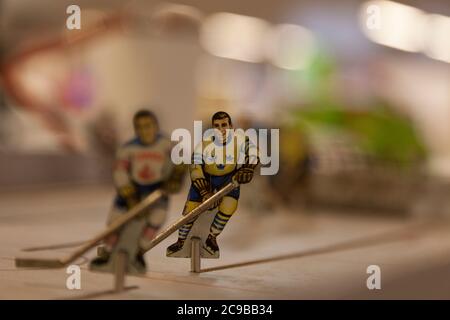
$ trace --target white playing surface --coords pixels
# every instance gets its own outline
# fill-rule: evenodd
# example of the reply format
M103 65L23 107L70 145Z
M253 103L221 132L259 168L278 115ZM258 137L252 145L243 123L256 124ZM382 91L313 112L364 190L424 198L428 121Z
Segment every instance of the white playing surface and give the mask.
M218 268L197 275L189 273L190 260L165 257L165 248L176 240L176 233L145 255L150 271L143 277L127 277L126 285L139 287L119 294L112 294L113 279L111 275L87 271L87 259L95 255L95 249L79 261L81 268L81 290L67 290L66 285L66 269L48 270L17 270L14 265L14 256L57 257L70 253L72 249L25 253L19 250L27 247L63 243L87 239L103 228L113 193L110 187L93 186L51 188L32 191L0 193L0 299L39 299L70 298L125 299L277 299L326 298L450 298L450 227L445 223L407 230L413 221L371 214L348 215L326 212L306 214L295 210L279 209L269 214L250 211L241 205L219 238L221 259L202 259L202 268ZM366 286L367 275L366 270L369 265L377 265L381 267L382 290L368 290ZM182 210L186 193L182 192L171 201L170 212L167 222L176 220ZM338 244L356 242L354 247L340 248ZM368 237L375 237L370 244L358 242Z

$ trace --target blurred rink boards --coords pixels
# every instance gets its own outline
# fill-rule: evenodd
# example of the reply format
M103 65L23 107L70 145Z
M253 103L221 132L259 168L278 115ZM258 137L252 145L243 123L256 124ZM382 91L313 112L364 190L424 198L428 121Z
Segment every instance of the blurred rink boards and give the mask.
M199 1L196 6L158 1L136 1L128 5L118 0L106 5L100 1L79 2L83 20L81 30L67 30L66 23L68 1L34 3L26 0L19 1L3 0L0 37L2 66L0 89L0 186L2 190L46 184L110 183L111 164L116 146L132 136L131 117L138 108L147 107L155 111L166 134L177 128L193 129L193 120L209 120L212 113L220 109L230 112L237 127L280 128L280 172L274 177L258 177L253 193L256 198L264 193L264 201L249 201L248 205L262 210L287 205L293 211L303 211L299 207L327 206L338 209L366 209L400 215L448 212L446 194L450 169L450 115L448 39L442 36L449 28L446 0L416 1L417 8L390 1L353 2L307 1L254 2L228 1L226 7L219 2ZM390 13L377 30L376 8ZM404 29L388 30L394 21L401 20ZM427 42L418 38L427 33Z

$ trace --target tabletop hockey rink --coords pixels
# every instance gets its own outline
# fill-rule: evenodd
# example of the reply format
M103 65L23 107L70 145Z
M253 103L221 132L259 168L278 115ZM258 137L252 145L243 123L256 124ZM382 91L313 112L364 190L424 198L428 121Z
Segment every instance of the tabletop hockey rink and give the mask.
M220 260L202 260L202 267L206 272L190 274L190 261L186 259L166 258L165 248L176 240L175 233L145 255L149 271L142 277L127 276L126 285L138 287L118 294L112 293L113 283L112 275L87 271L87 260L95 254L94 249L77 262L81 265L81 290L67 290L66 285L66 269L46 270L15 269L13 257L61 257L74 250L69 248L36 252L21 252L22 248L63 243L88 239L103 228L113 193L111 187L97 186L69 187L65 186L23 191L11 191L0 193L0 299L74 299L81 298L104 299L241 299L390 298L450 298L450 225L446 222L421 225L416 221L373 214L340 214L323 211L308 214L280 209L269 214L250 211L243 207L239 208L219 238L221 256ZM369 276L366 272L368 265L378 265L381 269L381 290L368 290L365 282ZM172 199L167 223L175 220L183 207L185 196L184 192Z

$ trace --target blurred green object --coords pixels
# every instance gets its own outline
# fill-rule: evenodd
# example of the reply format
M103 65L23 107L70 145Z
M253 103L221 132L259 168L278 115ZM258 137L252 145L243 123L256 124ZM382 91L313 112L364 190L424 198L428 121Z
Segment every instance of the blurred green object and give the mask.
M331 128L351 135L356 138L357 146L362 152L371 156L378 160L386 161L404 165L419 161L427 155L424 146L421 142L411 122L407 119L393 112L387 105L380 103L367 111L359 112L345 110L336 106L322 106L294 111L294 118L297 127L302 130L322 130Z

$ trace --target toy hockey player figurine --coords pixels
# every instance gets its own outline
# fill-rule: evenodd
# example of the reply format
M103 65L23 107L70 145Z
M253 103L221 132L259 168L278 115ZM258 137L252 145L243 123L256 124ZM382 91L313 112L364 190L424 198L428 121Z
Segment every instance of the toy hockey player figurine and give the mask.
M240 184L244 184L248 183L252 180L255 169L258 163L258 159L256 146L246 137L240 140L241 145L238 145L237 133L232 130L227 132L227 129L233 129L231 117L225 112L221 111L214 114L212 118L212 127L220 131L219 137L221 141L217 141L216 135L207 141L202 141L195 149L193 155L193 162L190 167L190 175L192 183L189 192L187 201L184 208L183 215L188 213L210 197L217 191L234 179ZM240 188L237 187L224 197L210 209L218 207L218 210L210 227L209 234L204 244L203 248L211 255L215 255L219 250L216 239L236 210L240 194ZM195 221L195 219L179 229L178 241L167 248L167 257L181 250ZM214 143L216 147L223 148L223 154L227 161L206 162L205 159L215 159L214 151L206 151L212 149L207 146ZM234 138L234 148L232 148L233 155L226 155L226 147ZM241 157L245 160L243 164L239 166L238 161Z
M153 113L147 110L140 110L134 116L133 121L136 137L119 148L116 157L116 162L113 174L114 183L117 190L117 194L108 220L108 224L112 223L115 219L129 210L144 198L157 189L162 188L168 193L178 192L181 187L184 171L182 166L174 166L170 160L171 141L160 134L157 118ZM168 205L168 197L165 196L145 212L146 224L140 242L140 247L151 241L160 227L164 222ZM108 263L112 249L118 240L118 234L115 234L106 239L103 253L91 262L94 267L100 267ZM146 269L143 250L139 250L134 263L141 271Z

